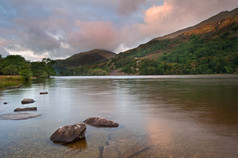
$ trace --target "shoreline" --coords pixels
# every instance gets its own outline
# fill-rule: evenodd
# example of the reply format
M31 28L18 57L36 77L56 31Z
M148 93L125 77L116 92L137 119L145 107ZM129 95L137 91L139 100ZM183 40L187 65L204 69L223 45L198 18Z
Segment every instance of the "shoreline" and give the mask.
M233 78L238 79L238 75L236 74L203 74L199 75L111 75L93 76L52 76L49 78L55 79L53 78L66 79L131 79L135 78L144 79L142 78L166 79L179 78L183 79L187 78L189 79L196 78L194 79L203 78Z
M20 76L2 75L0 75L0 89L9 89L7 88L11 89L14 88L18 88L22 87L22 77Z

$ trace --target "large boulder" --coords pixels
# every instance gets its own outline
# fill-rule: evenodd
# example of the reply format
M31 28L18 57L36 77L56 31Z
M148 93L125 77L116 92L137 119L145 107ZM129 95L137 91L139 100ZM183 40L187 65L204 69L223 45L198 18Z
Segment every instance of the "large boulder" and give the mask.
M27 104L36 102L32 99L24 99L20 102L23 104Z
M118 127L119 125L118 123L114 122L113 121L98 117L91 117L89 118L85 120L84 119L84 123L88 124L92 126L101 127Z
M63 126L58 129L51 135L50 140L55 143L65 144L77 141L85 137L86 125L84 124L77 124L73 125Z
M17 108L13 111L15 112L26 111L37 111L37 107L27 107L25 108Z
M4 114L0 115L0 120L22 120L34 118L41 116L43 114L31 113L7 113L9 114Z

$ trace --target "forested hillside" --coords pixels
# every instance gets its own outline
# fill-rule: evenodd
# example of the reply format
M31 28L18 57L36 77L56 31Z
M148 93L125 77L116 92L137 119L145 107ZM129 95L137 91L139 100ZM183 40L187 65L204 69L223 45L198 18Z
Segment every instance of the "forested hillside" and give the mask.
M182 30L176 33L160 38L155 39L134 49L121 53L102 66L108 66L110 70L116 69L129 74L151 75L170 74L207 74L238 73L238 9L228 12L223 12L191 28Z

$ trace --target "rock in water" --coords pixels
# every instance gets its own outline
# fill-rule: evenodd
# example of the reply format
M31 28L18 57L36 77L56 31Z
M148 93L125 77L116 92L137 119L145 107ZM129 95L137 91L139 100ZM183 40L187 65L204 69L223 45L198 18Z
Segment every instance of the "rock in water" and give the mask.
M118 127L119 125L118 123L114 122L113 121L98 117L91 117L87 119L83 122L85 123L93 126L100 127Z
M24 111L37 111L37 107L27 107L25 108L17 108L13 111L15 112Z
M58 129L51 135L50 140L55 143L65 144L69 143L74 142L85 137L86 125L84 124L76 124L74 125L70 125L61 127Z
M47 92L40 92L40 95L47 94L49 93Z
M23 104L27 104L36 102L32 99L24 99L20 102Z

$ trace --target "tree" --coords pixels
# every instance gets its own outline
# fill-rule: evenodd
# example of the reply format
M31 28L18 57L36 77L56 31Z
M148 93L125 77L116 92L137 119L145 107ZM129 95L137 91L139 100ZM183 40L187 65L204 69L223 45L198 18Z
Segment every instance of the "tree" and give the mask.
M47 78L47 77L55 75L55 71L53 67L52 66L54 62L54 61L48 58L44 58L43 57L42 62L33 62L31 63L31 67L33 74L33 76L41 78Z
M24 63L24 64L20 66L19 73L21 75L24 80L29 81L32 75L31 66L29 63Z
M10 55L5 58L2 58L1 60L0 67L1 65L1 70L2 74L7 75L19 75L19 70L20 66L21 66L25 63L27 62L24 58L18 55Z
M3 65L2 67L2 57L0 53L0 75L4 74L2 72Z

